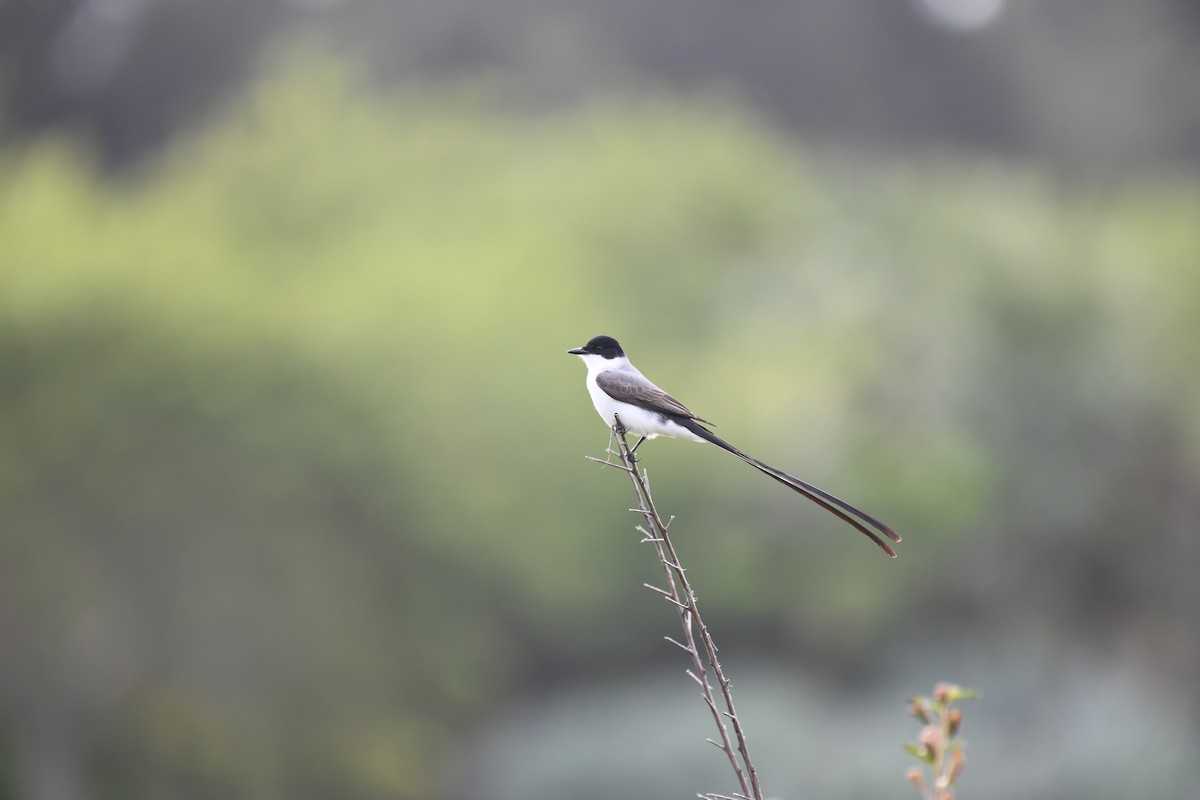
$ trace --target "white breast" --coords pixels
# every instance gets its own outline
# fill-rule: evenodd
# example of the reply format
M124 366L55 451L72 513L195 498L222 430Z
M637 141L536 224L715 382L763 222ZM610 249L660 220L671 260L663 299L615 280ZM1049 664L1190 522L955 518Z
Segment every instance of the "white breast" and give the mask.
M685 428L657 413L613 399L596 383L596 375L600 372L614 367L611 363L606 363L601 359L595 359L596 363L591 359L586 359L588 370L586 384L596 411L610 428L614 423L615 415L619 414L622 424L632 434L652 439L661 436L686 439L699 442L705 441ZM618 359L617 368L630 370L644 378L626 359Z

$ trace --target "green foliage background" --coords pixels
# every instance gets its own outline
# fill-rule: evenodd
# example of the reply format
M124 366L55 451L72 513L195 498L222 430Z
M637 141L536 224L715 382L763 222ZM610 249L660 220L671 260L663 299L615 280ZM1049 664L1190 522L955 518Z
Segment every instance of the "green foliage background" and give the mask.
M889 564L867 541L720 456L680 443L650 443L644 451L661 508L677 514L686 556L725 647L869 676L871 661L917 630L1029 625L1080 640L1146 634L1172 655L1149 668L1196 703L1198 597L1194 572L1200 479L1200 190L1185 176L1112 187L1074 184L1023 168L938 157L907 165L805 150L723 99L617 101L541 116L514 112L488 87L430 87L381 98L341 64L304 52L279 60L249 94L133 177L104 179L76 143L58 139L0 151L0 766L0 797L25 797L29 753L58 752L96 797L448 797L446 758L477 721L541 687L602 680L675 657L659 646L670 619L639 587L655 569L630 528L626 485L581 458L601 451L606 434L585 400L582 368L563 352L600 332L618 336L640 365L747 450L862 504L906 535L900 559Z

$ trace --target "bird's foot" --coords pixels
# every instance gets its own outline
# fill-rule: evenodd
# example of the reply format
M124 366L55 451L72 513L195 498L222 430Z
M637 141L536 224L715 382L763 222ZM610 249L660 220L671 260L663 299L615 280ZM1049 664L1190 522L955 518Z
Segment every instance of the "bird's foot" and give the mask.
M637 463L636 451L646 439L646 436L642 436L628 452L628 458L631 463Z

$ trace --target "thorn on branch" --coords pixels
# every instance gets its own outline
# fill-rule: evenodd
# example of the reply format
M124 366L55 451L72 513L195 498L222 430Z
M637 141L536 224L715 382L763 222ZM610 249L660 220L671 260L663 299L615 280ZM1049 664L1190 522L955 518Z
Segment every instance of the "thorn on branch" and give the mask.
M601 459L588 455L584 458L597 463L604 467L611 467L628 473L632 471L625 466L607 459Z
M695 654L692 648L676 640L669 636L662 637L669 642L677 646L690 654Z

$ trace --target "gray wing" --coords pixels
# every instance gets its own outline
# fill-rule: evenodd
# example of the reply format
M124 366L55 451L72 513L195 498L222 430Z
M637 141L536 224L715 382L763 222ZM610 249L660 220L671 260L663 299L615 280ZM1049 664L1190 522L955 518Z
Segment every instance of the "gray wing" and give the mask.
M712 423L696 415L676 399L643 378L615 370L601 373L596 376L597 385L613 399L653 411L685 417L712 425Z

